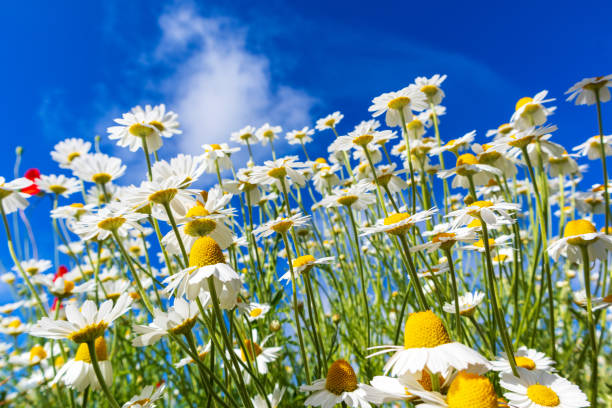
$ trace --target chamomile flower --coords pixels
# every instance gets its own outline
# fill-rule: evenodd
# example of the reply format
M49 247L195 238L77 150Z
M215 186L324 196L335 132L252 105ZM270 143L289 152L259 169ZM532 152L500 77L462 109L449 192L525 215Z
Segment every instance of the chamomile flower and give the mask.
M245 315L250 322L264 318L267 313L269 312L270 308L270 304L261 304L253 302L248 304L245 309L244 312Z
M467 227L459 228L453 228L449 223L442 223L436 225L433 230L424 232L423 236L431 236L431 241L421 244L413 246L409 249L413 252L424 250L431 252L435 251L441 248L442 250L450 249L456 242L473 242L477 240L478 236L475 229Z
M447 75L434 74L431 78L423 77L419 77L415 78L415 84L418 89L425 95L428 101L434 105L439 105L444 97L445 95L443 91L440 87L447 77Z
M612 237L602 232L598 232L592 222L586 219L570 220L565 226L563 236L550 244L547 250L549 254L553 259L557 260L561 255L567 258L569 262L582 263L582 258L581 247L586 247L591 262L598 258L602 262L606 259L608 251L612 249Z
M310 216L304 216L300 213L287 217L279 217L264 224L255 229L252 233L258 238L267 238L275 233L286 234L290 229L307 225L310 219Z
M180 297L174 298L174 304L165 312L159 310L155 310L153 316L153 321L148 325L134 325L133 330L138 336L132 340L132 345L139 347L149 346L155 343L168 334L182 335L186 335L190 333L196 322L199 311L197 303L194 300L189 302ZM208 303L208 296L203 297L203 306Z
M403 119L407 122L412 121L412 111L421 111L427 108L427 103L425 94L420 91L416 86L412 85L395 92L385 93L373 99L372 104L368 109L375 118L385 113L385 121L388 127L393 127L401 125L401 119L403 114Z
M311 136L314 134L314 130L307 127L305 127L300 130L294 130L286 134L286 139L290 145L300 144L305 144L313 141Z
M212 342L210 341L203 346L197 345L197 350L198 357L202 362L209 353L212 347ZM186 356L188 357L183 358L178 362L174 365L177 369L185 366L189 364L195 363L195 360L190 356Z
M258 138L263 146L267 145L268 142L272 143L273 141L277 139L282 131L282 126L272 126L268 123L266 123L258 129L256 133L257 138Z
M108 300L102 303L99 309L94 302L89 300L85 301L80 309L73 303L69 303L66 307L66 321L62 320L56 320L46 317L41 318L31 329L29 332L32 336L54 339L61 339L66 338L72 340L77 343L91 342L103 335L106 329L117 319L129 310L132 300L128 294L122 294L113 305L113 300Z
M61 175L42 175L37 181L37 186L43 191L47 193L61 195L62 197L66 197L80 190L80 183L76 178L72 178Z
M24 367L28 367L45 363L50 359L52 355L58 356L60 353L60 347L58 343L47 342L42 345L36 344L29 350L18 354L14 354L9 357L9 363Z
M274 388L273 393L267 395L267 400L269 401L271 408L277 408L279 405L283 397L287 387L280 387L277 383ZM268 404L266 401L266 399L259 395L257 395L251 400L255 408L268 408Z
M333 190L332 194L327 195L320 203L327 208L338 207L342 206L349 207L355 210L362 210L375 203L376 201L376 196L370 192L373 188L372 184L365 181L360 181L360 182L343 189L337 188Z
M243 145L251 145L257 143L258 139L256 135L256 128L252 126L246 126L238 131L231 133L230 140Z
M591 406L586 396L579 387L558 375L539 370L531 371L523 368L519 368L519 377L516 377L510 373L502 373L500 381L501 387L509 391L503 395L508 399L510 406L518 408L537 408L546 407L569 408L578 408Z
M205 167L207 173L216 173L217 169L222 170L230 169L232 166L231 155L241 149L239 148L232 148L226 143L222 143L220 144L206 144L202 145L204 152L203 156Z
M205 170L207 165L204 155L193 156L193 155L180 154L168 161L160 160L155 163L152 168L152 177L153 181L163 181L169 178L177 178L181 185L186 187L198 180Z
M104 185L119 178L125 173L126 167L119 158L100 153L86 155L80 156L73 161L72 168L74 175L85 181L92 182L100 185Z
M517 366L529 371L538 370L549 371L554 371L554 366L555 362L543 353L536 350L521 346L514 352L514 356ZM512 373L512 368L506 354L502 352L502 356L491 362L492 370L505 373Z
M308 165L298 162L298 156L288 156L271 161L265 161L263 166L252 167L250 180L251 184L276 185L282 192L282 185L284 182L287 186L294 183L302 187L305 185L306 178L301 171Z
M556 107L545 107L544 104L555 100L554 98L546 99L548 92L547 90L543 90L533 97L524 97L517 101L514 114L512 116L511 121L513 122L513 126L521 130L522 130L535 126L539 126L545 123L548 116L552 115L556 109Z
M67 362L58 370L56 375L52 382L54 384L60 382L71 388L75 389L80 392L84 391L88 387L95 390L100 389L100 385L94 370L87 343L81 343L78 348L75 357ZM109 360L107 346L103 336L95 338L94 347L97 359L102 376L106 385L111 385L113 380L113 372L111 363Z
M391 372L391 376L400 376L407 372L414 373L420 372L425 369L434 374L442 374L447 372L451 367L457 370L463 370L472 368L481 369L489 369L490 363L482 355L470 348L460 343L452 342L441 320L431 311L410 313L405 325L404 346L379 346L371 348L378 350L369 357L390 352L395 352L393 356L388 360L384 367L385 374Z
M109 139L114 140L118 140L117 145L123 147L129 147L130 151L135 151L142 147L145 142L148 152L155 152L163 145L162 137L169 138L176 134L183 133L178 128L179 124L177 120L178 115L171 111L166 112L165 105L162 104L154 107L146 105L144 109L139 106L134 107L128 112L123 114L121 118L113 120L120 126L113 126L108 128Z
M243 339L242 342L245 348L234 349L233 352L241 358L245 362L250 361L258 371L261 374L267 374L268 370L268 364L274 362L280 355L281 347L266 347L266 343L271 339L272 335L267 336L258 344L259 340L257 330L252 330L251 335L251 339Z
M12 318L2 319L2 324L0 324L0 333L12 336L17 336L30 330L31 326L29 323L23 323L17 316Z
M68 138L58 143L54 146L54 150L50 152L52 159L58 163L60 168L71 168L72 163L75 158L88 154L91 147L91 143L79 138Z
M84 240L96 239L97 240L103 240L115 233L125 238L129 229L133 228L138 229L142 228L138 222L147 216L144 214L129 211L125 206L118 203L113 203L100 208L97 212L89 214L85 214L75 226L73 231L77 234Z
M589 160L601 160L601 139L599 135L596 135L591 137L585 142L573 148L573 150L578 152L579 155L583 156L587 156ZM606 157L612 155L612 135L608 135L603 137L604 152Z
M445 217L454 219L451 224L454 227L468 224L475 219L482 219L487 225L494 226L508 224L515 222L509 212L520 210L520 205L513 203L495 202L484 200L476 201L468 205L464 208L450 212Z
M149 385L142 389L140 393L134 396L128 401L122 405L122 408L156 408L156 402L161 399L165 390L165 384L163 383L158 386Z
M470 153L466 153L457 157L456 166L446 170L442 170L437 173L438 177L445 179L454 175L455 176L452 183L452 188L462 187L467 188L469 185L469 180L471 179L475 185L484 185L493 177L502 175L502 172L498 169L492 166L485 164L481 164L476 156Z
M317 120L316 125L316 130L322 131L328 129L334 129L337 125L345 116L338 111L337 111L324 117Z
M20 262L21 267L27 274L31 275L35 275L46 271L52 267L51 261L43 259L32 259ZM18 271L18 267L14 265L13 270Z
M474 293L468 292L465 294L458 297L459 309L459 314L463 316L472 316L475 312L476 308L481 304L484 299L485 295L482 291L475 291ZM445 303L443 306L443 310L448 313L456 313L455 302L454 300L450 303Z
M575 84L566 91L565 94L569 94L567 101L575 100L575 105L591 105L595 104L598 97L600 102L608 102L610 99L610 92L609 87L612 87L612 74L608 75L588 78L585 78Z
M32 185L33 184L31 180L24 178L18 178L8 183L5 178L0 176L0 205L6 214L12 213L18 210L26 208L28 206L28 202L26 199L27 195L21 192L21 190Z
M309 255L303 255L292 260L292 264L294 275L296 279L303 273L307 273L314 267L320 265L325 265L330 263L334 261L335 257L325 257L317 259L313 256L308 254ZM292 272L288 271L280 277L278 281L286 281L286 283L291 282L291 273Z
M401 235L405 234L417 223L430 219L432 215L438 211L435 207L428 210L418 212L412 215L406 212L394 213L383 219L378 219L373 227L362 227L362 236L368 235L376 233L385 232L391 235Z
M372 387L362 383L358 383L357 377L352 367L347 361L341 359L333 362L328 370L326 378L319 379L314 381L309 385L301 385L300 392L312 392L303 404L309 406L325 408L333 408L338 404L343 403L352 408L370 408L371 404L378 401L378 392Z

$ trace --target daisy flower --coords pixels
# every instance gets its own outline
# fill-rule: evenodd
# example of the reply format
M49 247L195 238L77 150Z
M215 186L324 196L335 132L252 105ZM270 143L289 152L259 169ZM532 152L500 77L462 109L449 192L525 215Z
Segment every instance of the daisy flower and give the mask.
M596 135L591 137L585 142L573 148L573 151L577 151L579 155L583 156L587 156L589 160L597 160L601 159L601 141L600 135ZM612 156L612 135L608 135L603 137L604 147L604 151L606 156Z
M27 195L19 191L32 185L32 181L26 178L18 178L8 183L5 178L0 176L0 205L5 213L8 214L12 213L18 210L26 208L28 206L28 202L26 199Z
M447 77L447 75L434 74L431 78L423 77L419 77L415 78L415 84L418 89L426 96L428 101L435 105L439 105L444 97L445 95L443 91L440 87Z
M196 349L199 359L203 361L210 351L212 347L212 341L208 341L205 346L198 345ZM188 356L183 358L173 365L177 368L180 368L193 363L196 361L192 357Z
M50 154L53 160L59 163L59 168L70 168L74 159L81 156L87 155L91 147L91 143L79 138L68 138L56 144Z
M204 149L203 160L205 164L206 173L216 173L217 169L222 170L230 169L232 166L231 155L241 149L239 148L230 148L227 143L220 144L205 144L201 146Z
M59 195L66 197L80 190L80 182L75 178L70 178L63 175L41 175L37 182L37 186L43 191L47 193Z
M176 134L180 134L183 132L178 129L179 124L177 120L178 115L171 111L166 112L165 104L154 106L146 105L144 109L139 106L134 107L128 113L124 113L121 118L113 120L120 126L113 126L108 128L109 139L114 140L118 140L117 145L123 147L129 147L130 151L135 151L144 146L142 145L145 140L148 152L155 152L163 145L162 137L169 138Z
M267 395L267 400L269 401L271 408L277 408L281 401L286 390L286 387L280 387L277 383L274 388L273 393ZM257 394L252 400L254 408L268 408L268 406L265 398Z
M335 189L332 194L325 196L320 204L328 208L344 206L349 207L355 210L362 210L375 203L376 199L375 195L369 192L373 189L372 184L365 181L361 181L344 189Z
M599 233L591 221L584 219L568 221L564 229L563 237L550 244L547 250L551 257L557 261L561 254L568 259L568 261L575 263L582 263L581 247L587 247L589 258L592 263L596 258L603 262L606 259L608 251L612 249L612 237L600 231Z
M334 261L335 257L326 257L317 259L311 255L303 255L292 260L292 264L294 275L296 279L303 273L307 273L315 266L328 264ZM280 277L278 281L283 281L283 279L287 283L291 282L291 273L292 272L288 271Z
M156 403L162 396L165 390L165 384L163 383L158 386L149 385L142 389L140 393L134 396L128 401L122 405L122 408L156 408Z
M153 316L153 321L148 325L133 325L133 331L139 335L132 340L132 345L139 347L149 346L154 344L169 333L177 335L186 335L190 333L196 322L199 311L197 303L194 301L189 302L179 297L174 299L174 304L165 312L159 310L155 310ZM203 305L207 304L209 298L205 296Z
M207 165L204 155L195 156L182 154L180 154L168 161L162 160L157 161L152 167L152 177L153 181L162 181L169 178L176 178L180 181L182 185L188 186L197 180L198 180L205 170Z
M74 228L74 232L80 236L83 240L95 239L100 241L108 238L111 234L116 232L119 236L126 237L129 229L134 228L139 230L142 228L138 222L140 219L147 218L145 214L129 211L126 206L119 203L112 203L100 208L96 213L86 214L77 222Z
M60 355L60 347L58 343L54 343L48 342L43 345L37 344L33 346L30 350L19 354L14 354L9 356L9 363L24 367L28 367L43 363L47 363L52 354L56 356Z
M430 155L437 155L441 153L446 151L450 151L457 155L460 150L467 149L474 140L476 135L476 131L474 130L470 132L459 138L450 140L445 144L439 147L435 147L428 151Z
M251 178L252 170L247 168L242 168L237 172L234 180L223 179L222 186L223 190L233 194L241 194L243 191L248 198L247 204L256 205L261 201L261 193L257 184L251 183Z
M257 143L258 140L256 136L256 128L252 126L245 126L245 127L235 132L231 133L230 140L243 145L249 145Z
M371 408L371 403L375 403L379 400L375 397L378 393L374 388L366 384L358 383L356 375L352 367L347 361L340 359L332 363L328 370L326 378L316 380L309 385L302 385L299 391L306 392L312 392L310 396L305 400L304 405L325 408L333 408L338 404L345 403L348 407L359 408Z
M465 316L473 316L477 307L481 304L484 299L485 295L482 291L476 291L473 293L469 292L465 294L458 297L459 309L460 315ZM456 313L455 302L454 300L450 303L445 303L443 306L443 310L448 313Z
M566 91L565 94L569 94L567 101L575 100L575 105L592 105L596 103L598 96L601 103L610 101L610 90L607 88L612 87L612 74L589 78L585 78L575 84Z
M313 183L317 192L322 194L332 188L340 184L341 183L340 179L336 173L340 170L340 166L335 164L331 166L320 166L313 177Z
M546 99L548 92L547 90L543 90L533 97L524 97L517 101L514 114L512 115L511 120L513 122L513 126L521 130L527 129L527 128L544 124L549 116L556 110L556 107L545 107L543 103L551 102L555 100L554 98Z
M80 309L73 303L69 303L66 307L66 321L62 320L54 320L45 316L40 320L30 329L29 333L33 336L54 339L61 339L66 338L72 340L77 343L91 342L103 335L106 329L117 319L129 310L132 300L128 294L122 294L117 300L113 306L113 300L108 300L102 303L99 310L93 301L88 300L84 302Z
M279 190L282 190L282 182L287 183L287 185L294 183L302 187L305 185L306 178L301 171L308 165L298 162L298 156L288 156L271 161L265 161L263 166L257 166L252 168L250 181L252 184L273 185L277 186Z
M286 134L286 139L290 145L302 144L311 143L313 139L310 137L314 134L314 130L307 127L305 127L300 130L294 130Z
M404 212L402 212L391 214L387 217L381 220L377 220L374 226L370 227L361 227L362 232L361 236L369 235L376 233L385 232L391 235L402 235L406 233L417 223L430 219L432 215L438 211L435 207L428 210L418 212L414 215Z
M263 147L269 142L271 143L278 138L278 136L282 131L282 126L272 126L268 123L266 123L257 130L256 135Z
M27 274L31 275L35 275L46 271L52 267L51 261L43 259L31 259L29 260L23 261L20 263L22 268ZM17 266L13 266L13 270L18 271Z
M431 236L431 241L410 247L411 252L425 250L429 252L433 252L441 248L444 249L450 249L456 242L473 242L477 240L478 236L475 229L467 227L461 228L453 228L449 223L442 223L434 226L433 230L424 232L422 236Z
M450 212L444 217L454 219L451 225L455 227L468 224L475 219L482 219L487 225L494 226L514 223L515 221L508 212L511 211L519 211L520 205L514 203L494 202L485 200L481 200L472 203L464 208Z
M377 117L385 113L385 121L388 127L400 126L402 115L406 122L412 121L412 111L421 111L427 108L427 102L425 94L420 91L416 86L412 85L395 92L385 93L373 99L372 104L368 110L372 112L373 117Z
M72 168L74 175L85 181L92 182L97 184L104 185L119 178L125 173L126 167L118 157L111 157L105 154L99 153L91 154L80 156L73 161Z
M238 293L242 285L241 277L231 266L226 263L225 257L221 249L214 239L205 236L197 239L193 245L189 254L189 264L187 268L166 278L163 282L166 286L164 293L169 294L173 293L178 297L185 295L189 300L193 300L200 295L200 291L210 292L208 277L211 278L218 296L221 309L231 309L235 306Z
M546 356L545 354L534 349L530 349L524 346L520 346L514 353L516 364L517 366L530 371L537 370L550 371L554 371L554 367L555 361ZM506 354L502 352L502 356L491 362L492 370L505 373L512 373L512 368Z
M82 393L88 387L95 390L100 389L100 385L94 370L87 343L81 343L78 348L75 357L67 362L58 370L56 375L52 382L54 384L60 382L71 388L75 389ZM109 359L106 342L102 336L95 338L94 347L99 367L104 381L107 386L111 385L113 380L113 372L111 363Z
M260 374L267 374L268 370L268 364L276 360L279 356L282 349L281 347L266 347L265 345L272 336L272 335L266 336L258 345L258 334L256 330L252 330L251 336L253 340L245 339L242 342L245 348L233 349L233 352L241 358L245 362L250 361L257 369Z
M0 333L13 336L17 336L21 334L30 330L31 325L26 323L25 325L19 318L15 317L13 318L3 319L0 328Z
M378 346L371 349L380 349L368 357L391 352L395 352L393 356L388 360L384 367L384 374L391 372L391 376L400 376L407 372L414 373L420 372L425 369L434 374L445 374L451 367L457 370L462 370L474 368L481 369L489 369L490 363L482 355L470 348L460 343L452 342L441 320L431 311L410 313L405 325L404 346Z
M344 118L344 115L337 111L324 117L317 120L316 123L316 130L322 131L328 129L334 129L337 124Z
M558 375L539 370L531 371L519 367L519 377L516 377L510 373L502 373L500 381L501 387L509 391L504 396L512 407L521 408L537 408L546 407L569 408L578 408L591 406L586 396L579 387Z
M185 214L188 210L188 206L196 192L195 190L186 189L188 183L181 178L171 176L167 178L159 178L152 181L143 181L139 187L131 186L127 187L123 192L121 196L121 201L127 206L135 211L151 204L151 213L156 219L168 220L168 215L166 208L174 214Z
M476 156L470 153L466 153L457 157L456 166L450 169L442 170L437 173L438 177L445 179L454 175L452 186L453 188L462 187L467 188L469 185L469 178L471 178L475 185L485 185L494 175L502 176L502 172L498 169L492 166L485 164L481 164Z
M291 228L300 227L306 225L310 219L310 216L304 216L300 213L287 217L279 217L264 224L255 229L253 232L256 238L266 238L276 233L283 234L287 233Z

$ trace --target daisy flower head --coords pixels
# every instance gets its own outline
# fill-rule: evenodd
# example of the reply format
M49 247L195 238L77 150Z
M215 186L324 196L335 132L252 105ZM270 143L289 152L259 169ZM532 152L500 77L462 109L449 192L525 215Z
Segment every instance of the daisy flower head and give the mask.
M503 395L508 400L511 407L522 408L538 408L545 407L568 408L578 408L591 406L586 396L579 387L558 375L539 370L532 371L522 368L518 368L519 374L519 378L510 373L502 373L500 381L501 387L509 391Z
M167 208L175 214L183 214L187 212L187 206L196 192L186 188L188 184L184 179L173 176L166 178L158 178L151 181L143 181L139 187L132 186L126 187L121 196L122 203L136 211L150 205L152 215L156 218L164 220L168 220Z
M76 224L73 231L84 240L96 239L100 241L105 239L115 233L122 237L127 236L128 230L134 228L138 230L143 229L138 222L147 215L129 210L126 206L119 203L114 202L99 209L97 212L83 215L81 219Z
M197 238L189 253L189 263L187 268L166 278L163 282L166 286L164 293L180 297L185 296L190 300L195 300L202 292L210 292L209 282L211 279L221 308L226 309L232 309L236 303L237 296L242 286L241 276L226 262L225 256L216 241L208 236Z
M252 233L258 238L266 238L276 233L281 234L285 234L292 228L306 226L310 219L310 216L304 216L300 213L298 213L289 217L279 217L264 224L255 229Z
M512 235L501 235L496 237L489 237L488 245L491 250L501 248L505 245L511 244L512 239ZM471 245L464 246L460 249L467 250L475 250L479 252L485 252L485 243L483 239L480 239Z
M71 388L75 389L82 393L88 387L95 390L100 389L100 385L96 374L94 370L88 344L82 342L77 349L75 357L64 364L57 372L52 384L60 382ZM113 378L113 372L111 362L110 363L106 341L102 335L93 340L95 353L102 376L106 385L112 384Z
M119 178L125 173L126 167L119 158L100 153L86 155L80 156L73 161L72 168L74 175L84 181L92 182L97 184L104 185Z
M157 181L164 180L171 177L176 178L180 181L181 185L186 187L198 180L205 170L207 165L205 155L192 156L180 153L169 161L164 160L160 160L155 163L152 168L152 177L153 181Z
M128 147L132 152L142 148L145 143L148 151L153 152L157 151L163 145L162 137L169 138L176 134L183 133L178 129L179 125L177 120L178 115L171 111L166 112L165 104L154 106L146 105L144 109L140 106L133 107L129 112L123 114L121 118L113 120L120 126L113 126L108 128L109 139L114 140L118 140L117 145L123 147Z
M473 316L475 312L477 307L481 304L485 296L484 292L479 291L475 291L474 293L469 292L465 294L458 297L459 309L459 314L463 316ZM445 303L443 306L443 310L448 313L456 313L455 302L454 300L450 303Z
M573 148L573 151L577 151L580 156L586 156L590 160L601 160L601 139L600 135L596 135L591 137L585 142ZM603 142L604 152L606 157L612 155L612 135L608 135L603 137Z
M91 147L91 143L79 138L68 138L56 144L50 154L53 160L57 162L60 168L70 168L74 159L81 156L87 155Z
M204 150L203 161L205 164L206 173L215 173L217 169L222 170L230 169L232 166L231 155L241 149L238 147L232 148L226 143L219 144L205 144L201 146Z
M484 185L490 180L492 176L502 176L501 170L487 164L482 164L474 154L469 153L465 153L458 156L456 162L456 167L449 169L440 171L437 173L438 177L445 179L454 175L452 186L453 188L461 187L468 188L470 177L475 185Z
M72 194L79 191L80 187L79 179L68 177L62 175L42 175L37 181L37 186L46 193L60 195L63 197L67 197Z
M276 185L282 192L282 187L283 183L290 184L294 183L302 187L305 185L306 179L302 172L308 165L300 162L297 156L288 156L270 161L265 161L263 166L257 166L252 168L251 175L251 184Z
M12 318L2 319L0 326L0 333L7 335L13 336L17 336L21 334L30 331L31 325L27 323L23 323L17 316Z
M247 305L244 311L247 318L250 322L264 318L271 308L269 304L260 304L255 302Z
M256 133L256 136L263 146L267 145L268 142L272 143L273 141L277 139L282 131L282 126L272 126L268 123L266 123L258 129Z
M516 130L511 123L504 123L500 125L495 129L491 129L487 131L486 136L488 137L492 137L495 139L493 140L503 137L509 136L512 132Z
M129 310L133 299L127 294L122 294L113 305L113 300L108 300L102 303L98 309L94 302L90 300L85 301L80 309L75 303L69 303L66 307L66 321L62 320L56 320L46 317L41 318L28 332L33 336L54 339L61 339L66 338L78 343L92 342L99 337L103 335L106 329L117 319Z
M515 361L517 366L526 370L532 371L537 370L549 371L554 371L554 367L555 361L546 356L545 354L534 349L530 349L522 345L519 349L514 352ZM491 369L495 371L507 373L512 373L512 369L505 353L502 353L502 356L491 362Z
M335 257L324 257L318 259L308 253L307 255L303 255L292 260L292 264L294 275L296 279L303 273L307 273L316 266L329 264L335 260ZM291 273L292 272L288 271L280 277L278 281L286 281L286 283L291 282Z
M434 226L433 230L424 232L423 235L432 237L430 241L423 244L412 246L410 251L414 252L422 250L426 250L430 253L439 249L446 250L451 248L456 242L473 242L477 240L478 236L475 228L466 227L460 228L453 228L449 223L442 223Z
M260 374L267 374L268 370L268 364L279 358L281 347L266 347L266 343L271 339L272 335L266 336L258 345L259 339L257 330L253 329L251 333L251 339L246 339L242 340L243 347L232 350L245 363L249 361L255 366Z
M181 335L189 335L196 322L199 311L197 303L194 300L189 302L180 297L174 299L174 304L165 312L158 310L154 310L153 317L153 321L148 325L134 325L133 329L137 336L132 341L132 345L139 347L149 346L155 343L168 334ZM207 304L208 296L202 304Z
M56 342L53 346L51 342L46 342L44 345L36 344L29 350L19 354L13 354L9 356L9 363L21 366L30 367L39 364L46 364L52 355L58 356L60 352L60 346Z
M26 208L28 206L28 202L25 197L29 196L21 192L21 190L32 185L32 181L26 178L18 178L8 183L5 178L0 176L0 205L6 214L12 213L18 210Z
M451 224L454 228L461 225L467 225L475 219L484 221L487 225L492 226L511 224L515 222L509 212L512 211L518 211L521 205L513 203L495 202L484 200L479 200L471 203L464 208L450 212L445 217L454 219Z
M328 129L334 129L337 125L345 116L338 111L335 112L317 120L316 123L316 130L322 131Z
M587 219L569 220L564 229L563 236L548 246L548 254L556 260L562 255L572 263L582 263L582 252L581 248L586 248L591 263L596 259L602 261L606 259L608 251L612 249L612 237L602 232L598 232L593 223Z
M491 367L489 361L472 349L458 342L452 342L448 333L441 320L432 311L428 311L411 313L406 321L404 331L404 346L377 346L372 349L380 349L368 357L391 352L395 352L391 358L387 361L384 367L385 375L390 372L392 376L401 376L407 372L414 373L420 372L425 369L434 374L445 374L452 368L456 370L487 370Z
M412 111L421 111L427 108L427 102L425 94L420 91L416 86L412 85L398 91L385 93L373 99L372 104L368 109L374 117L378 117L384 113L387 126L391 127L400 126L402 119L407 122L412 121Z
M445 95L443 91L440 86L444 82L447 77L447 75L434 74L431 78L423 77L419 77L415 78L415 84L418 89L425 95L428 101L434 105L439 105L444 97Z
M142 389L140 393L134 396L124 404L123 403L122 408L156 408L156 402L162 397L165 390L165 384L163 383L158 386L149 385Z
M314 134L314 130L307 127L305 127L300 130L294 130L286 134L286 139L290 145L305 144L313 141L311 136Z
M456 139L449 140L447 143L439 147L432 148L429 152L430 155L437 155L441 153L447 151L452 151L455 155L459 155L459 151L462 150L467 149L474 140L477 132L473 130Z
M309 385L302 385L299 391L306 392L312 392L303 405L324 408L333 408L338 404L343 403L350 407L357 408L370 408L372 403L377 403L378 399L378 393L373 387L358 382L355 372L351 366L347 361L341 359L333 362L329 367L326 378L319 379L314 381Z
M548 92L547 90L543 90L535 95L534 97L524 97L517 101L514 114L512 115L511 120L513 122L513 126L521 130L524 130L530 127L539 126L545 123L548 116L552 115L556 109L556 107L545 107L544 104L556 100L553 98L546 99Z
M256 135L257 128L249 125L244 127L238 131L231 133L230 140L243 145L251 145L257 143L258 139Z
M608 75L588 78L585 78L575 84L566 91L565 94L569 94L567 101L575 100L575 105L592 105L596 103L598 98L600 102L607 102L611 99L609 87L612 87L612 74Z
M22 268L28 275L32 276L46 271L52 267L51 261L43 259L32 259L24 261L20 263ZM13 270L18 271L18 267L14 265Z
M332 194L327 195L320 203L327 208L338 207L342 206L349 207L356 210L362 210L375 203L376 199L375 195L370 192L373 187L371 184L366 181L361 181L356 184L354 184L347 188L341 189L338 188L333 190Z
M430 219L432 215L438 211L435 207L428 210L418 212L412 215L406 212L400 212L391 214L386 218L377 220L374 226L370 227L362 227L362 236L383 232L392 235L404 235L417 223Z

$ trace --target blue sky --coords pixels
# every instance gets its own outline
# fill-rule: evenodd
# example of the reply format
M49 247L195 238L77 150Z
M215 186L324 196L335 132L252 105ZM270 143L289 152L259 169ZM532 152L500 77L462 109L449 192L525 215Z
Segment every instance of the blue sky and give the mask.
M179 113L185 134L168 142L163 151L166 158L180 151L196 152L201 144L226 141L230 132L247 125L280 124L287 130L313 124L318 117L339 109L346 115L339 130L344 131L366 117L371 98L383 92L403 88L417 75L449 74L444 85L448 115L442 119L442 137L449 140L476 128L482 141L486 130L507 121L517 99L547 88L559 107L552 121L560 127L554 139L570 148L597 131L593 108L576 107L564 101L563 92L580 78L610 73L612 66L612 36L603 18L612 11L610 2L526 2L429 2L269 1L166 2L144 1L49 1L11 2L4 5L0 32L4 63L0 65L3 99L2 115L4 148L0 152L0 174L11 177L16 145L25 146L22 169L37 167L44 173L59 172L48 153L56 142L68 137L92 138L99 133L105 152L119 155L132 167L123 181L139 181L144 167L140 155L117 149L106 139L105 130L116 117L136 104L163 103ZM48 201L43 201L29 211L43 229L48 223ZM311 145L313 156L322 155L331 135L321 144ZM11 266L5 246L0 246L0 258L7 267ZM51 236L41 236L40 246L51 246ZM599 166L593 164L592 171L599 181Z

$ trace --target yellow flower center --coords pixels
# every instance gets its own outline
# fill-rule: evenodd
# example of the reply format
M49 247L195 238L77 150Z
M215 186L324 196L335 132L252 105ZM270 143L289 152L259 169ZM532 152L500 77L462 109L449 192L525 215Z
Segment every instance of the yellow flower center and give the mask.
M98 184L105 184L112 180L112 176L110 174L106 173L97 173L92 176L92 181Z
M268 130L263 133L263 136L269 139L272 139L275 135L273 131L272 130Z
M279 168L274 168L268 171L267 173L270 177L278 179L282 179L283 178L287 175L287 170L283 167L277 167Z
M387 226L396 224L410 217L410 214L406 213L396 213L390 215L383 220L383 224ZM394 235L400 235L406 233L412 227L413 223L406 223L387 230L387 233Z
M560 404L560 400L557 394L549 387L539 384L535 384L528 387L527 391L527 395L530 400L542 406L551 407L555 407Z
M270 228L274 231L278 233L284 234L285 233L293 226L293 222L292 221L288 219L284 219L274 223Z
M335 119L333 118L331 118L327 120L324 124L329 127L333 127L335 124Z
M515 356L515 361L518 367L521 367L530 370L532 370L536 368L536 366L535 362L531 359L527 357L521 356Z
M72 152L67 156L67 160L68 162L72 162L73 160L82 155L78 152Z
M202 267L204 266L225 263L225 258L221 249L215 240L209 237L205 236L197 239L191 249L189 256L189 267Z
M400 97L395 98L388 102L388 108L398 110L400 110L409 105L411 101L409 97L404 96L400 96Z
M130 405L129 407L138 406L144 406L150 402L151 402L150 399L146 398L143 399L139 400L138 400L131 404Z
M101 221L98 223L98 227L105 230L112 231L116 230L117 229L123 225L126 221L127 220L123 217L112 217Z
M449 387L446 400L449 408L497 408L497 396L493 386L489 379L481 375L460 371Z
M421 92L423 92L426 96L430 98L434 96L435 96L438 91L438 88L434 85L426 85L421 88Z
M8 325L9 328L15 329L21 326L21 321L18 319L13 319Z
M106 343L103 337L97 337L95 340L95 348L96 356L98 361L104 361L108 360L108 356L107 347ZM87 343L81 343L78 348L75 357L75 361L82 361L91 364L91 358L88 347Z
M484 248L485 245L483 240L481 239L475 243L474 242L474 246L482 248ZM488 240L488 244L490 248L492 248L494 247L496 243L494 238L489 238Z
M77 208L84 208L84 204L82 203L73 203L69 205L70 207Z
M105 321L101 321L100 323L88 325L77 331L70 334L68 337L70 339L77 343L84 343L91 340L96 339L102 336L108 325Z
M477 157L472 154L468 153L467 153L460 155L457 159L456 166L458 167L464 165L473 165L478 164L478 162Z
M315 160L316 163L324 165L328 163L327 162L325 158L322 158L320 157Z
M159 204L168 204L175 197L178 192L177 188L172 188L164 190L158 191L150 195L148 199L151 202Z
M498 128L498 132L501 134L505 134L509 133L512 129L512 127L510 124L506 123L501 125Z
M74 288L75 286L74 282L66 280L65 282L64 280L64 294L70 294Z
M43 347L39 345L35 345L30 351L29 360L31 362L35 360L38 362L46 358L47 354Z
M293 260L292 265L295 268L312 266L312 265L315 261L315 260L314 256L310 255L303 255Z
M153 121L149 122L149 125L154 126L157 130L161 132L165 130L165 127L161 122L157 121Z
M244 133L240 135L240 139L245 140L247 140L253 137L254 136L250 133Z
M405 349L414 348L433 348L443 344L451 343L450 338L442 322L433 312L429 311L411 313L408 318L405 325L404 342Z
M329 368L327 374L325 388L330 392L336 395L340 395L344 392L351 392L357 389L357 379L354 371L349 363L342 359L335 361Z
M128 128L129 133L135 136L145 138L149 136L155 132L155 128L154 127L139 123L135 123Z
M197 320L197 316L193 318L187 319L178 325L170 329L169 331L174 334L179 335L188 335L195 324Z
M348 207L358 201L359 197L354 195L346 195L348 196L344 196L337 199L337 202L340 204Z
M263 312L264 311L260 308L253 308L249 313L250 317L254 317L252 318L259 317Z
M37 273L39 269L37 268L39 267L29 267L25 269L25 273L26 272L31 275L33 275Z
M259 345L247 339L248 340L244 340L243 345L244 343L244 348L241 348L241 357L243 361L247 361L245 353L245 348L246 350L247 355L248 353L249 360L253 361L256 357L260 355L263 351Z
M185 226L184 231L187 235L194 237L202 237L207 235L214 231L216 227L216 222L212 219L208 219L200 218L187 222ZM186 217L203 217L209 215L209 212L201 204L193 207L187 212Z
M515 111L517 111L524 106L532 102L533 102L533 98L529 97L523 97L517 101L515 108Z
M67 189L67 188L61 185L51 185L48 187L50 191L58 195L63 193L68 190Z
M423 124L420 120L416 119L413 120L407 124L407 129L411 131L416 131L421 129L422 127L423 129Z
M508 259L508 255L504 254L500 254L498 255L493 257L493 261L496 262L503 262L507 260ZM517 358L519 358L518 356Z
M373 140L374 136L369 134L364 134L366 135L361 135L353 138L353 143L356 145L364 147Z
M578 220L572 220L567 223L564 229L564 237L569 238L568 242L573 245L585 245L594 240L589 241L585 240L581 235L585 234L596 233L597 231L595 227L591 221L583 219Z

